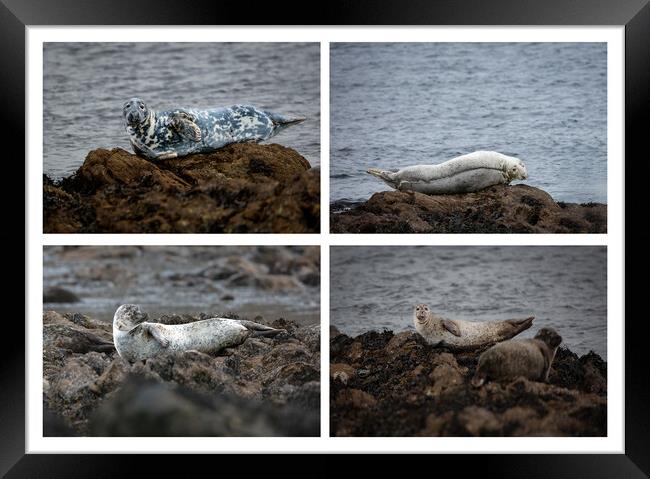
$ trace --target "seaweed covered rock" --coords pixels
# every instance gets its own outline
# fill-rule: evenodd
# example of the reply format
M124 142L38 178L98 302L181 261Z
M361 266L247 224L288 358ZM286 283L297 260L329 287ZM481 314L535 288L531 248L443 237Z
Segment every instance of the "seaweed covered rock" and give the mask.
M607 205L594 203L578 204L555 202L549 194L537 188L521 185L497 185L478 192L452 195L430 195L406 191L391 191L375 193L368 201L358 205L331 205L331 231L335 233L607 233Z
M91 150L77 173L56 183L44 176L44 233L207 233L234 232L303 233L318 232L320 221L320 176L318 171L311 168L309 162L294 150L279 145L233 144L214 152L152 162L119 148Z
M560 348L552 367L548 383L534 382L521 378L505 383L490 382L480 388L471 387L470 381L475 371L480 352L467 352L456 354L429 345L415 332L392 333L371 331L356 337L351 337L336 331L331 335L330 346L331 407L330 418L332 435L341 436L603 436L607 434L606 362L593 352L580 357L565 348Z
M46 411L44 430L56 434L61 431L76 435L130 435L185 436L220 435L312 436L320 434L320 330L318 326L300 326L293 322L280 319L271 322L272 326L285 328L287 333L271 338L249 338L239 347L225 350L214 356L190 350L176 355L166 354L142 361L130 363L119 357L112 344L111 325L77 313L60 314L53 311L44 312L44 378L44 407ZM168 324L179 324L198 320L211 315L166 315L155 320Z

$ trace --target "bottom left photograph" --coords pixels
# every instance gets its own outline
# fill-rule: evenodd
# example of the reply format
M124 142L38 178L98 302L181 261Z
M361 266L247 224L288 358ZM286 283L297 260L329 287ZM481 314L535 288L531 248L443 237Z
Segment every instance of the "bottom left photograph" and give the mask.
M320 436L320 246L45 246L43 252L43 436Z

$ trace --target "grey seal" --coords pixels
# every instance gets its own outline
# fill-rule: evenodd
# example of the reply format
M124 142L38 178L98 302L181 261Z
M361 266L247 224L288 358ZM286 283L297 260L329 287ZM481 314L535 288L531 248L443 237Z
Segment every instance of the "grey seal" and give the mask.
M250 105L238 105L209 109L181 108L163 111L156 111L150 108L140 98L132 98L124 103L122 112L126 130L135 153L149 159L167 159L185 156L194 153L205 153L214 151L231 143L258 142L271 138L287 127L303 122L305 118L290 118L280 114L266 111Z
M190 350L213 354L224 348L237 346L241 344L250 336L273 336L285 330L274 328L250 321L221 318L213 318L184 324L170 325L152 322L147 322L148 314L142 311L138 305L130 304L123 304L115 311L113 322L113 338L115 347L121 357L131 362L150 358L165 352L178 353Z
M497 381L512 380L518 377L524 377L530 380L546 382L557 350L562 341L561 337L553 328L541 328L533 339L521 340L510 340L499 343L482 353L479 359L475 374L471 381L473 386L480 387L487 380L493 380Z
M396 171L383 170L375 168L367 169L368 173L379 178L395 189L403 191L413 191L433 195L466 193L478 191L497 184L507 184L514 180L521 179L527 179L528 175L526 167L520 159L492 151L478 151L466 154L436 165L419 165L407 167Z
M478 322L459 320L449 320L433 313L426 304L417 304L414 309L414 324L417 332L430 344L458 350L474 350L495 343L509 339L529 328L532 324L534 317L530 317L523 319L512 319L497 321Z

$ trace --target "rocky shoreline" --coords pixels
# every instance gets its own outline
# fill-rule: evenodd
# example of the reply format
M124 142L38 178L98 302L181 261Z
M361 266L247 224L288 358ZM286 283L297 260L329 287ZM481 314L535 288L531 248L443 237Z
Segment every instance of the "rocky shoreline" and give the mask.
M577 204L557 202L547 193L537 188L526 185L513 185L497 185L475 193L430 196L418 192L390 191L376 193L367 201L359 204L333 203L330 207L331 233L607 233L607 205L598 203Z
M233 144L214 152L151 162L119 148L91 150L83 164L72 176L55 181L43 176L44 233L318 233L320 226L320 172L295 150L275 144Z
M43 315L43 354L44 436L318 436L320 432L320 329L318 325L303 327L281 318L268 322L259 317L249 319L288 331L273 338L249 338L239 347L226 350L215 356L192 351L177 355L164 355L130 364L119 357L112 343L112 325L78 313L61 314L47 310ZM185 323L216 316L203 314L195 317L187 315L166 315L152 320L168 324Z
M568 349L560 346L552 367L548 383L535 382L520 378L507 384L489 383L480 388L473 388L469 382L474 373L480 352L454 353L430 346L415 332L372 331L355 337L346 336L332 326L330 334L330 427L332 436L607 436L607 363L598 355L592 352L579 357Z

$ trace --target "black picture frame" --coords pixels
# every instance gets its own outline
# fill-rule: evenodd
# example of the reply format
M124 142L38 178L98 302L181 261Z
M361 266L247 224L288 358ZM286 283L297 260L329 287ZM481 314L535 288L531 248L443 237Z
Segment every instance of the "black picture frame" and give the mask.
M91 3L80 0L0 0L0 84L4 99L1 109L4 144L12 147L10 170L14 178L25 177L24 165L15 159L25 157L25 144L19 140L25 136L25 26L30 25L442 25L625 25L625 149L628 160L625 176L626 225L633 225L640 210L637 201L643 193L648 161L646 138L650 127L648 94L650 90L650 7L647 0L441 0L362 1L338 0L323 2L257 2L254 6L247 2L141 0L134 2L119 0L97 0ZM649 234L643 231L625 236L626 309L629 318L625 325L625 454L545 455L475 455L464 457L440 455L435 458L438 471L461 466L463 473L504 477L648 477L650 473L650 391L647 368L647 336L638 332L644 316L630 317L634 302L647 295L644 282L634 278L644 278ZM141 460L136 456L96 455L43 455L25 454L25 342L4 340L2 346L3 360L0 366L0 473L9 477L115 477L144 470L151 474L169 467L170 460ZM268 458L263 461L246 461L247 476L280 464L280 460ZM7 227L0 233L3 243L21 249L20 229ZM21 210L13 205L6 214L8 224L19 225ZM11 278L14 289L20 287L21 271L17 268ZM217 461L207 454L201 460L209 469ZM22 324L17 324L14 339L25 333ZM363 466L382 465L379 456ZM633 238L641 241L642 247L634 248ZM296 15L289 21L288 11Z

